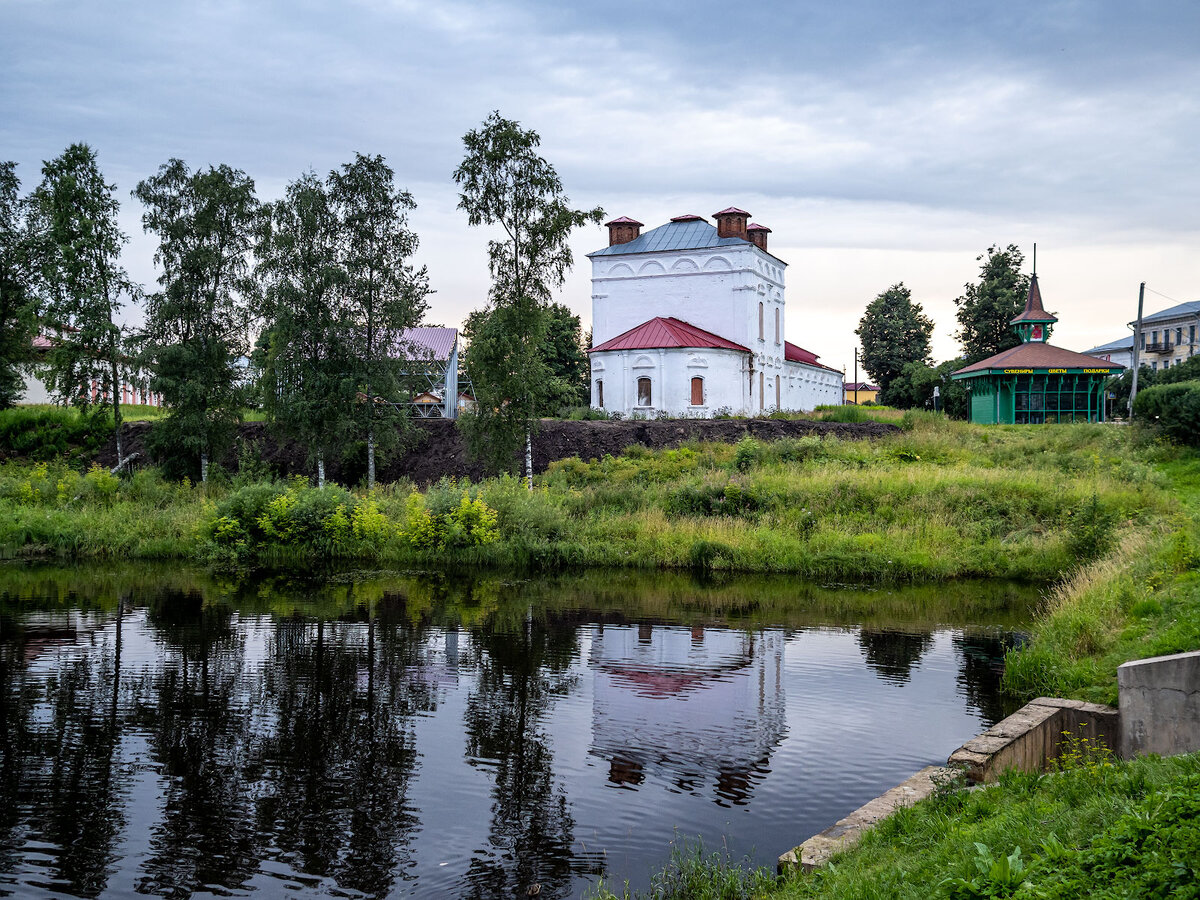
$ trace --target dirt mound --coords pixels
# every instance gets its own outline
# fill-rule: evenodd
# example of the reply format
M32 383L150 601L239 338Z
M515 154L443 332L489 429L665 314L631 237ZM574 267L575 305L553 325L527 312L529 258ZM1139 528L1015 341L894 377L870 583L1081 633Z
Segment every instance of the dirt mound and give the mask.
M846 439L873 439L900 431L895 425L876 423L832 423L770 419L684 420L646 421L579 421L543 420L533 442L534 471L543 472L552 461L573 456L588 460L621 453L626 447L637 444L652 449L675 448L690 440L734 443L748 435L764 441L809 435L832 435ZM489 473L469 456L466 445L453 420L417 420L410 446L379 463L378 478L385 483L405 477L423 485L445 477L481 478ZM293 442L278 442L263 423L242 424L239 435L242 444L255 447L256 454L277 474L309 474L313 471L304 448ZM328 460L326 473L334 481L355 483L362 477L363 459ZM141 451L140 461L145 461L145 438L150 426L147 422L124 425L126 452ZM110 441L99 454L100 465L115 465L115 441ZM227 471L238 471L238 456L234 452L220 462Z

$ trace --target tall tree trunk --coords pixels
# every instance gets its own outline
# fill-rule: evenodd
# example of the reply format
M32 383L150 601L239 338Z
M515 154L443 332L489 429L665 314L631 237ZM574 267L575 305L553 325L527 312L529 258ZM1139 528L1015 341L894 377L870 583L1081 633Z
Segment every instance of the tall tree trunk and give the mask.
M207 483L208 471L209 460L207 451L202 451L200 458L201 480L202 483Z
M324 489L326 480L325 473L325 462L323 457L318 458L318 485L319 489Z
M375 443L373 426L368 429L367 442L367 454L368 458L367 463L368 468L367 477L367 482L368 490L374 489L375 481Z
M117 455L117 464L119 468L124 459L124 454L122 432L122 423L119 392L121 387L118 376L117 349L115 336L111 343L111 386L112 394L111 399L114 417Z
M525 453L525 465L528 490L532 492L533 488L532 454L531 445L531 432L528 427L526 430Z

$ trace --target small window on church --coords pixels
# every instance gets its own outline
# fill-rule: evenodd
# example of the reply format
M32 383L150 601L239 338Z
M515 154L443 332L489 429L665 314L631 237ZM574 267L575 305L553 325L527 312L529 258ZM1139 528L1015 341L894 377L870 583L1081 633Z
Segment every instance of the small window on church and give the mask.
M597 406L602 409L604 406L604 396L603 383L602 379L596 381L597 391Z
M704 400L703 377L697 376L691 378L691 406L700 406L704 405Z
M775 307L774 312L774 338L776 345L780 344L780 311L778 307Z
M765 393L765 375L761 370L759 373L759 405L761 411L765 406L764 391Z
M779 375L775 375L775 409L781 409L781 387Z
M758 304L758 336L760 340L765 339L764 326L764 304L760 301Z
M650 407L652 403L651 378L647 377L640 377L637 381L638 407Z

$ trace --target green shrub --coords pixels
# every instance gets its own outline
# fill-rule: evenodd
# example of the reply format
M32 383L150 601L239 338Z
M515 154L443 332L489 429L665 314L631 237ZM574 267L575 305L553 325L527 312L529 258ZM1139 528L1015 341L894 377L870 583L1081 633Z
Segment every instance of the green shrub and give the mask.
M1177 443L1200 447L1200 380L1172 384L1156 385L1138 393L1134 403L1134 414L1137 419L1159 429L1169 438Z

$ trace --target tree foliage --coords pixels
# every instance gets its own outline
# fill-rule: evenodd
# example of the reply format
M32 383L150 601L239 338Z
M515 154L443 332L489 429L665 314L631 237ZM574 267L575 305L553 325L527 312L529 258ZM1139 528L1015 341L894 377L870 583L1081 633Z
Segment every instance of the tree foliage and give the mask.
M94 381L106 392L114 414L118 454L122 455L120 399L122 381L119 371L124 361L123 331L116 318L125 298L137 299L138 292L119 263L121 248L127 239L116 224L119 204L114 195L115 185L105 182L94 151L87 144L75 143L42 167L43 178L30 201L43 319L53 343L46 356L43 377L51 391L61 399L85 409L91 402L91 388Z
M911 290L901 282L880 293L867 307L855 333L859 336L862 349L860 361L873 380L877 382L881 391L881 401L893 405L900 405L891 395L891 385L910 363L928 365L933 322L924 313L921 304L912 301Z
M29 238L25 223L25 200L19 195L20 183L14 162L1 162L0 167L0 409L10 407L23 395L25 376L22 368L33 361L32 343L35 333L36 321Z
M476 390L479 410L468 424L468 438L475 454L508 469L521 440L525 439L527 476L532 478L529 441L538 411L545 406L554 391L544 343L549 327L546 306L574 262L568 239L574 229L603 218L602 209L574 210L552 165L537 153L541 137L493 111L480 127L464 135L465 157L453 176L460 189L459 208L466 212L469 224L495 227L502 239L489 241L489 269L492 281L485 318L475 329L464 359Z
M955 299L959 329L956 335L960 342L968 365L1017 345L1021 341L1008 323L1023 310L1028 294L1031 279L1020 271L1025 256L1016 245L1011 244L1004 248L994 245L976 259L981 262L979 282L965 284L964 294Z
M249 264L254 225L259 209L253 181L243 172L224 165L191 172L182 160L172 159L161 166L157 174L139 183L132 194L144 204L143 227L160 239L154 260L161 270L158 280L161 290L147 297L142 345L144 356L153 370L152 388L160 393L170 413L156 428L154 443L184 461L189 468L198 461L201 478L207 478L207 461L224 450L240 418L245 396L239 360L247 354L252 287Z
M345 276L340 294L342 313L353 330L352 345L358 350L347 359L366 401L354 407L358 433L366 437L368 457L368 486L375 484L375 446L381 437L387 447L394 443L400 426L407 421L396 404L401 392L400 378L403 361L414 352L402 346L402 333L420 322L427 308L428 276L425 267L417 268L409 261L418 247L418 236L407 227L407 215L416 205L410 193L394 187L394 173L382 157L357 154L354 160L329 174L328 193L336 219L338 259Z
M321 462L340 447L355 400L354 337L340 316L338 297L345 287L346 275L339 262L337 217L326 185L311 171L288 185L284 198L269 205L260 225L257 247L258 264L257 273L263 287L263 312L272 327L263 402L278 430L306 446L310 461Z
M961 382L951 380L950 375L965 365L963 358L956 358L932 367L922 361L914 361L907 364L899 377L895 379L889 389L888 403L899 408L934 409L935 405L952 418L965 419L969 413L969 395ZM932 392L937 386L940 395L936 403Z

